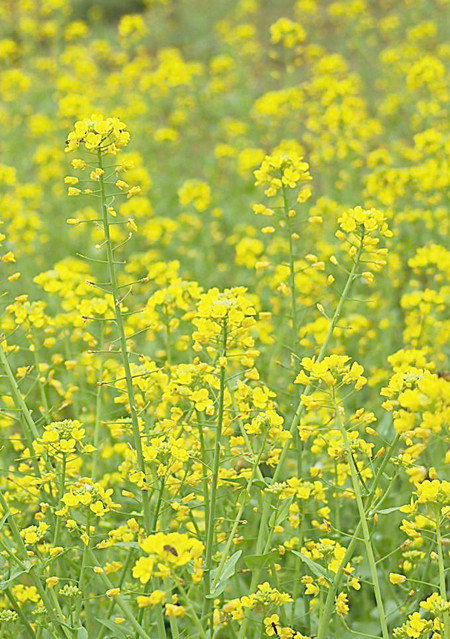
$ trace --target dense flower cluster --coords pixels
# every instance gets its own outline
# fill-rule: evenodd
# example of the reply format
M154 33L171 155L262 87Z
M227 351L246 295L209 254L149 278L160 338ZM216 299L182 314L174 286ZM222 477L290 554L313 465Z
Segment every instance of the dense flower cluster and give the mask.
M405 639L449 639L450 421L448 193L449 189L449 46L444 37L449 0L235 0L144 0L140 2L57 0L0 0L0 120L2 127L0 174L0 419L2 459L0 478L0 634L2 638L262 639L328 639L351 636Z
M74 126L74 130L70 132L67 138L66 148L66 152L74 151L84 146L86 150L91 151L105 150L109 153L115 155L120 148L127 146L131 135L125 130L127 126L116 117L104 118L100 115L92 115L91 117L76 122ZM75 168L82 168L80 160L76 164Z

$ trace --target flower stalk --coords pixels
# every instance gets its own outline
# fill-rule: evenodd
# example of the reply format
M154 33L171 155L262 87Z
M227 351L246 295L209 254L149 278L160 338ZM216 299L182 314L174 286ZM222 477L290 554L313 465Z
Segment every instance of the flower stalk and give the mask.
M145 483L146 470L140 431L138 414L135 401L135 397L125 330L124 320L121 309L121 299L118 284L112 243L111 239L104 177L102 173L99 178L102 216L107 260L113 301L116 323L119 334L119 342L126 383L132 427L133 435L133 441L136 452L138 466ZM144 486L142 492L143 514L144 529L148 534L151 529L151 520L150 497ZM98 166L103 172L102 150L98 149Z

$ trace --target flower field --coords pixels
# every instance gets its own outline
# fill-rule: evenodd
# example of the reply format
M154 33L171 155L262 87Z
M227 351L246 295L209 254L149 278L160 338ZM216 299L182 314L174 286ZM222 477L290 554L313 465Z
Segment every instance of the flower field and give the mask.
M450 87L450 0L0 0L0 435L0 639L353 639L450 639L450 442L449 285Z

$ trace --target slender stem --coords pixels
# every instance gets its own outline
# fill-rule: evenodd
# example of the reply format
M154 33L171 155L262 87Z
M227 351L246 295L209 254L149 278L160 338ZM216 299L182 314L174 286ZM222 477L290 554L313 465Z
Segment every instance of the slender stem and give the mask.
M216 509L217 505L216 501L220 461L221 444L224 409L224 399L226 383L225 378L226 371L225 366L220 366L220 381L218 411L216 431L210 496L209 503L209 514L207 523L206 538L205 565L204 576L205 592L205 596L203 608L203 615L205 618L210 615L210 622L211 633L213 628L212 611L212 600L205 597L211 593L210 575L212 568L212 559L214 543L214 533ZM223 336L222 355L226 358L228 333L226 318L223 325Z
M104 355L103 351L104 337L104 327L102 324L99 342L100 360L100 365L98 375L98 383L96 397L96 409L94 431L93 443L95 450L93 454L92 475L93 482L97 479L99 455L100 453L99 447L100 437L100 430L102 406L102 389L103 391L102 381L104 365Z
M160 482L160 487L156 506L153 520L152 529L152 533L156 533L157 529L158 521L164 494L165 484L165 476L162 476Z
M296 602L300 592L300 588L301 580L300 582L301 566L302 562L301 558L296 556L295 559L294 578L294 582L292 595L293 603L292 601L291 614L290 625L293 626L295 625L295 618ZM304 535L305 522L305 518L303 512L303 501L302 503L300 513L302 518L300 526L299 542L298 543L300 549L303 545ZM305 596L305 603L310 600Z
M437 510L436 527L436 538L438 559L439 579L439 585L440 595L447 604L447 595L445 571L444 557L443 554L441 532L441 516L440 509ZM444 627L444 639L450 639L450 617L448 611L444 611L443 615Z
M167 635L165 625L163 610L163 608L161 604L160 603L157 607L155 612L156 616L156 621L158 632L158 639L167 639Z
M62 466L61 470L59 487L58 492L58 504L62 498L64 494L65 488L66 468L67 462L67 455L63 452L62 459ZM57 546L60 532L61 524L61 517L55 514L55 526L53 538L53 546Z
M21 607L20 607L10 589L11 588L5 588L5 592L6 596L9 600L13 608L18 615L25 629L26 635L34 639L36 636L27 619Z
M357 544L362 525L360 520L354 532L345 554L332 583L329 587L325 603L320 616L318 639L326 639L329 627L329 624L333 609L335 596L344 572L345 567L352 557ZM397 432L389 450L385 454L372 484L370 493L367 498L365 505L366 516L368 515L376 496L376 492L386 467L394 452L400 440L400 436Z
M245 498L243 499L233 523L231 530L229 534L226 546L224 551L214 580L212 586L212 590L213 592L221 577L225 563L228 557L233 540L235 534L247 503L247 498L250 498L253 483L262 456L269 431L267 427L261 447L252 469L251 475L248 481L246 489L243 492Z
M375 596L378 608L383 639L389 639L389 634L381 591L378 576L376 563L364 506L361 491L356 465L352 453L350 442L348 438L347 432L342 420L341 412L339 407L336 403L336 415L337 421L343 440L344 445L351 474L352 483L359 514L365 546L373 583Z
M191 617L196 625L198 632L198 636L202 639L207 639L207 637L202 624L195 611L188 593L186 591L180 579L177 579L177 584L183 598L183 602L189 612Z
M326 354L329 343L340 318L344 304L349 295L353 281L356 279L358 266L361 258L363 244L362 239L350 272L329 327L328 331L317 358L318 362L322 361ZM260 524L255 553L261 555L264 545L264 540L266 540L266 547L270 547L272 536L271 532L268 528L268 522L271 512L271 505L269 499L265 499L263 503L263 509L261 515ZM281 474L286 467L286 458L288 454L290 446L290 440L287 440L283 447L277 468L275 470L273 478L273 482L278 481ZM305 409L303 402L300 401L290 427L290 433L294 435L300 422L302 416ZM261 568L255 568L252 575L252 579L249 592L253 592L260 580ZM242 623L238 637L238 639L246 639L246 634L249 620L247 617ZM303 395L309 395L314 388L309 384L304 390Z
M40 364L37 352L37 347L36 342L33 337L32 349L34 361L35 361L37 381L45 414L48 420L51 421L51 414L44 384L40 381Z
M42 600L43 604L47 611L49 618L53 625L55 630L61 639L70 638L69 631L64 619L58 611L54 609L41 582L38 566L34 565L29 568L28 573L36 588ZM17 561L23 570L29 563L29 557L18 527L14 517L10 510L2 492L0 492L0 503L5 515L7 515L8 524L18 552L21 558L17 557Z
M33 441L39 438L39 434L37 428L29 410L22 396L0 340L0 360L4 367L9 384L14 403L21 412L24 424L23 432L30 452L31 460L35 472L37 477L42 477L37 458L33 455Z
M113 598L134 629L142 639L152 639L137 621L135 617L135 613L125 600L121 595L118 595ZM107 590L113 588L113 585L105 573L101 573L99 576ZM99 566L95 555L92 549L88 549L87 553L94 566Z
M119 334L120 347L126 382L130 411L132 425L134 446L135 446L139 469L142 473L145 481L146 471L141 438L137 408L136 407L133 383L127 347L127 342L123 317L121 309L121 302L117 280L116 270L110 231L106 198L105 185L103 174L100 177L100 190L102 214L105 239L106 251L111 287L111 293L113 298L115 318ZM142 495L144 522L144 528L148 534L151 527L151 517L149 493L143 488ZM98 155L99 168L102 168L102 154L100 149Z
M198 424L199 436L201 453L202 473L203 498L204 500L204 512L205 522L208 522L209 518L209 495L208 482L207 459L205 443L204 439L203 426L203 422L200 414L197 410Z
M90 547L91 547L90 522L90 512L88 511L86 523L86 533L88 537L87 542L84 546L81 565L79 578L78 583L79 590L84 594L85 579L87 559ZM75 621L74 625L78 626L80 621L81 611L83 601L81 597L77 602L75 613Z
M298 367L298 336L297 332L298 328L297 299L295 277L295 261L292 236L290 229L289 206L286 193L286 189L283 183L282 189L284 212L287 226L289 246L289 258L290 278L291 300L292 328L292 350L294 358L294 370L297 371Z
M118 587L122 587L126 577L134 553L134 549L130 548L127 555L118 584ZM114 599L110 601L106 614L105 620L109 620L113 612L115 605ZM107 631L107 627L103 625L100 631L97 639L102 639Z

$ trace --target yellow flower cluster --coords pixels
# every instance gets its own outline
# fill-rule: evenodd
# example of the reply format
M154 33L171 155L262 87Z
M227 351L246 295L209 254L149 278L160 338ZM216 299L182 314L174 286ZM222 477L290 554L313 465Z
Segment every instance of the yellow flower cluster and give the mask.
M148 555L138 559L133 568L133 577L145 585L153 576L165 578L169 577L172 570L183 567L192 562L194 570L192 576L193 582L201 581L204 544L194 537L183 533L156 533L142 539L139 543L141 549Z
M128 145L130 139L130 135L126 130L126 126L118 117L111 117L105 118L101 115L93 113L90 117L76 122L73 130L68 134L66 145L66 152L71 152L83 147L88 151L95 152L99 151L114 155L117 154L118 150Z
M81 478L66 491L61 499L64 506L57 511L57 515L61 516L65 516L72 510L87 509L97 517L101 517L110 510L118 507L118 504L114 503L111 497L114 491L110 488L106 489L98 483L94 483L88 478Z
M76 0L0 0L0 115L3 161L0 165L0 423L3 466L0 475L0 632L2 638L115 636L202 639L317 638L365 634L387 639L450 639L448 576L450 422L448 193L450 188L449 47L444 34L449 0L299 0L267 3L262 0L197 0L193 3L171 0L81 3Z
M222 356L232 348L244 348L249 349L247 354L251 359L254 345L254 339L252 335L252 329L255 324L256 309L253 300L244 287L237 287L230 289L225 289L223 292L216 288L212 288L206 293L201 295L196 309L193 313L192 322L196 328L192 336L194 340L193 348L197 352L201 352L204 345L209 344L213 351L222 350ZM257 355L256 351L253 356Z
M301 362L302 370L295 379L295 383L302 384L306 386L313 384L317 385L321 383L331 388L343 385L354 384L355 389L359 390L367 383L367 379L363 375L364 370L362 366L356 362L349 364L350 357L342 355L333 355L325 357L322 361L316 361L315 358L302 358Z
M309 165L301 156L295 153L287 153L280 150L270 155L266 155L261 164L260 168L254 171L255 179L256 177L255 186L265 186L265 195L270 198L274 197L281 191L285 189L298 189L300 185L307 183L312 180L309 170Z
M82 453L89 453L95 450L92 445L83 445L81 443L85 436L85 429L81 427L81 423L77 420L66 420L59 422L53 422L44 426L44 431L41 437L33 443L34 452L39 455L46 454L51 457L56 457L64 455L70 455L74 453L78 444Z

